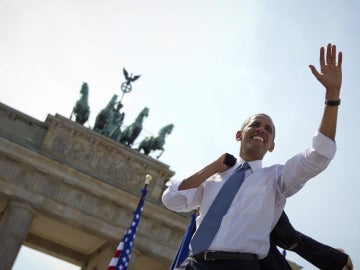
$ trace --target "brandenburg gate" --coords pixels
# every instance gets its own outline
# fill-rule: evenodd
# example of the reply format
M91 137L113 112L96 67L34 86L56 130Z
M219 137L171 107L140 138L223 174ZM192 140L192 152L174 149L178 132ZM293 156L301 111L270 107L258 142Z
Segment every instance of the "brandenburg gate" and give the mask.
M44 123L0 103L0 260L0 270L10 270L22 244L80 266L84 270L105 270L133 216L133 212L139 200L146 175L150 174L153 179L149 186L143 213L137 232L129 269L136 270L151 270L168 269L180 243L189 221L189 217L168 210L161 204L161 196L166 181L174 175L168 165L121 144L60 115L48 115Z

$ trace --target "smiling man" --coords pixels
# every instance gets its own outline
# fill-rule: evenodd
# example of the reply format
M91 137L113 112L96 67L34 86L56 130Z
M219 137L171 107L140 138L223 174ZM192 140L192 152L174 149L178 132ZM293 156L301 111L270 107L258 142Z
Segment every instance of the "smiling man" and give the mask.
M261 160L265 155L268 151L272 152L275 146L274 139L275 141L275 127L271 119L268 115L264 114L257 114L247 119L242 126L241 130L236 133L236 139L242 142L240 150L240 156L247 160ZM262 131L258 132L261 127Z
M320 58L321 74L316 70L314 66L310 66L311 71L325 88L325 104L321 123L313 138L309 147L302 152L292 157L283 165L278 164L268 167L262 167L262 160L267 152L272 152L275 147L275 127L271 118L265 114L257 114L250 117L245 121L235 137L240 143L239 157L231 163L229 154L224 154L200 171L180 182L172 181L164 192L162 199L165 206L175 211L186 212L200 208L195 232L190 245L191 254L178 269L199 270L209 270L216 269L227 270L249 269L256 270L260 269L258 260L267 256L270 247L269 236L283 211L286 199L301 189L307 181L323 171L327 167L334 156L336 151L335 137L338 107L340 100L342 54L336 55L336 47L328 44L325 62L325 48L320 48Z

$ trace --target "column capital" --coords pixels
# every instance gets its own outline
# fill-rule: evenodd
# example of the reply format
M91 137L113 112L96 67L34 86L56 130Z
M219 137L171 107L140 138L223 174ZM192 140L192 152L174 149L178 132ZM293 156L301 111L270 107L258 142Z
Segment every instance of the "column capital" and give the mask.
M16 207L25 209L32 213L33 216L37 215L38 212L31 206L30 206L28 202L24 201L16 200L11 200L9 203L8 207L12 208Z

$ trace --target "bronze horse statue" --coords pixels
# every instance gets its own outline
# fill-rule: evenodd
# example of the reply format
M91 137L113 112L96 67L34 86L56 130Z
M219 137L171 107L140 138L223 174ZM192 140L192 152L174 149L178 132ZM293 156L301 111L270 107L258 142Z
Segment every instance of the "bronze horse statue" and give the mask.
M136 119L134 123L133 123L124 130L121 134L119 141L120 143L124 144L129 147L132 145L140 133L142 129L142 124L144 117L147 117L149 113L149 110L146 106L140 113Z
M116 101L118 96L114 94L110 101L108 103L106 107L100 111L96 118L95 123L93 130L98 132L107 136L109 136L116 127L113 127L114 112L114 108L116 104Z
M174 126L173 124L170 124L160 129L158 134L156 137L150 136L152 137L146 137L140 144L138 148L139 153L142 149L145 155L147 155L153 150L161 150L161 153L156 157L158 158L161 156L164 151L165 137L166 135L171 133Z
M70 116L70 120L72 120L72 116L75 115L75 120L76 122L81 124L82 125L88 120L90 113L90 108L88 104L88 94L89 90L88 85L85 81L82 85L80 92L82 96L81 97L76 103Z

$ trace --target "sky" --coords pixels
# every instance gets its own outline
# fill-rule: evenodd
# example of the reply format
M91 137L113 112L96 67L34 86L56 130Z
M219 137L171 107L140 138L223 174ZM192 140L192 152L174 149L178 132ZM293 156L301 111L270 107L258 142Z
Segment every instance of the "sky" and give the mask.
M145 106L149 107L149 116L144 120L143 129L134 147L145 137L156 135L160 128L170 123L175 125L172 133L166 137L165 150L159 160L169 165L175 173L174 179L182 179L199 170L225 152L238 156L239 146L234 135L247 117L255 113L267 113L273 118L276 128L275 150L264 158L264 166L285 162L289 158L307 147L319 125L324 105L324 89L311 73L308 64L319 66L319 48L330 42L343 52L343 80L336 138L338 151L334 159L325 171L307 183L303 189L289 199L285 209L294 227L305 234L333 247L344 249L351 256L355 266L359 266L360 214L359 177L354 169L358 167L360 148L357 137L360 131L355 115L359 115L360 55L359 17L360 3L355 0L284 1L248 0L187 0L179 1L169 0L139 1L61 0L0 0L0 102L42 121L49 115L59 114L69 118L76 102L80 97L80 89L83 81L89 84L90 119L84 126L92 128L97 115L107 104L114 94L122 95L120 86L124 81L123 68L133 75L142 75L133 85L132 91L123 97L124 127L131 124ZM316 268L289 251L287 257L307 270ZM26 262L30 269L46 269L35 259ZM22 249L16 264L22 263L30 250ZM158 150L149 154L156 159ZM60 265L57 269L72 269Z

